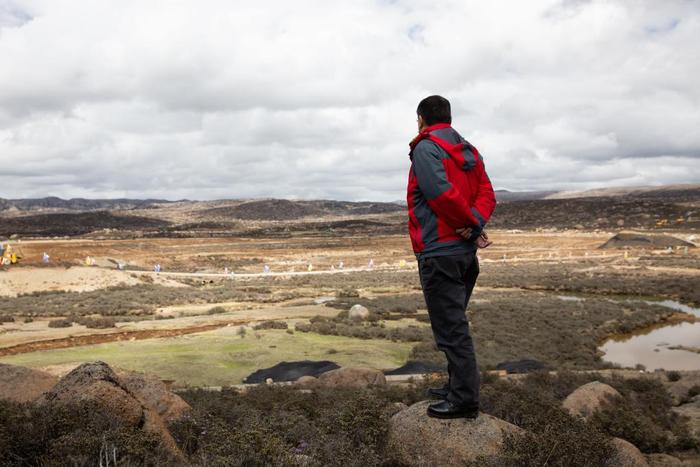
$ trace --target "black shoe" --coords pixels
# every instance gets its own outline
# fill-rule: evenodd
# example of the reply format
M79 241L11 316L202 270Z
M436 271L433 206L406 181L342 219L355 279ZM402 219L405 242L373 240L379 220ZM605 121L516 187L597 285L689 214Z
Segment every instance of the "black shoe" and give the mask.
M447 419L462 418L475 419L478 417L479 411L478 406L477 408L471 407L458 406L446 400L428 406L427 412L428 416L435 418Z
M441 388L431 388L427 389L426 393L428 397L436 399L440 399L445 400L447 396L449 391L447 388L443 387Z

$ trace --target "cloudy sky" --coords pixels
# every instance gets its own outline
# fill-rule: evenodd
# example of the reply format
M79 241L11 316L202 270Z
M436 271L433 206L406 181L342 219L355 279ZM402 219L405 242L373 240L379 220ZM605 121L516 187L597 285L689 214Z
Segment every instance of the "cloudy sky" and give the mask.
M309 0L216 1L152 0L0 0L0 197L140 197L204 199L254 197L322 198L353 200L395 200L403 198L408 169L407 144L416 132L415 109L420 98L439 93L452 101L454 127L481 151L495 187L512 190L580 189L615 186L700 182L700 1L621 1Z

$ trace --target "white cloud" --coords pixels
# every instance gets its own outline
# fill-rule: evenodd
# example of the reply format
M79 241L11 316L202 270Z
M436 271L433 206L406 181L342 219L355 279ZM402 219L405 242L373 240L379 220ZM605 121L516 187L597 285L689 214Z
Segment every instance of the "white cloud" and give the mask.
M261 196L392 200L402 198L408 166L407 143L415 132L415 107L421 98L437 92L452 100L455 127L482 151L495 186L512 189L574 189L604 186L696 182L700 180L700 90L695 81L700 72L700 3L689 1L495 1L342 1L317 0L248 2L236 1L132 1L0 0L0 129L1 197L48 196L208 198Z

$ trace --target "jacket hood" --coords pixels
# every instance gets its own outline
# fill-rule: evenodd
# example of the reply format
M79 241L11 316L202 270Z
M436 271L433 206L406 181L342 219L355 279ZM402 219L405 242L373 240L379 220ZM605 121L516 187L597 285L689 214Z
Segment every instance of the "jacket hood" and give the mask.
M409 158L412 160L414 148L423 140L429 140L444 150L456 164L457 166L466 171L471 170L476 166L477 161L482 159L477 149L468 142L455 130L448 124L441 123L424 128L409 144L410 149Z

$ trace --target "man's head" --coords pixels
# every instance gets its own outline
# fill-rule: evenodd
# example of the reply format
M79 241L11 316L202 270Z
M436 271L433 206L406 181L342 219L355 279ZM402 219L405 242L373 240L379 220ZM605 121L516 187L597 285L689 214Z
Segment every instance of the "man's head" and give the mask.
M448 100L438 95L435 95L424 98L419 104L417 110L419 129L420 130L425 127L440 123L444 123L451 124L451 107Z

